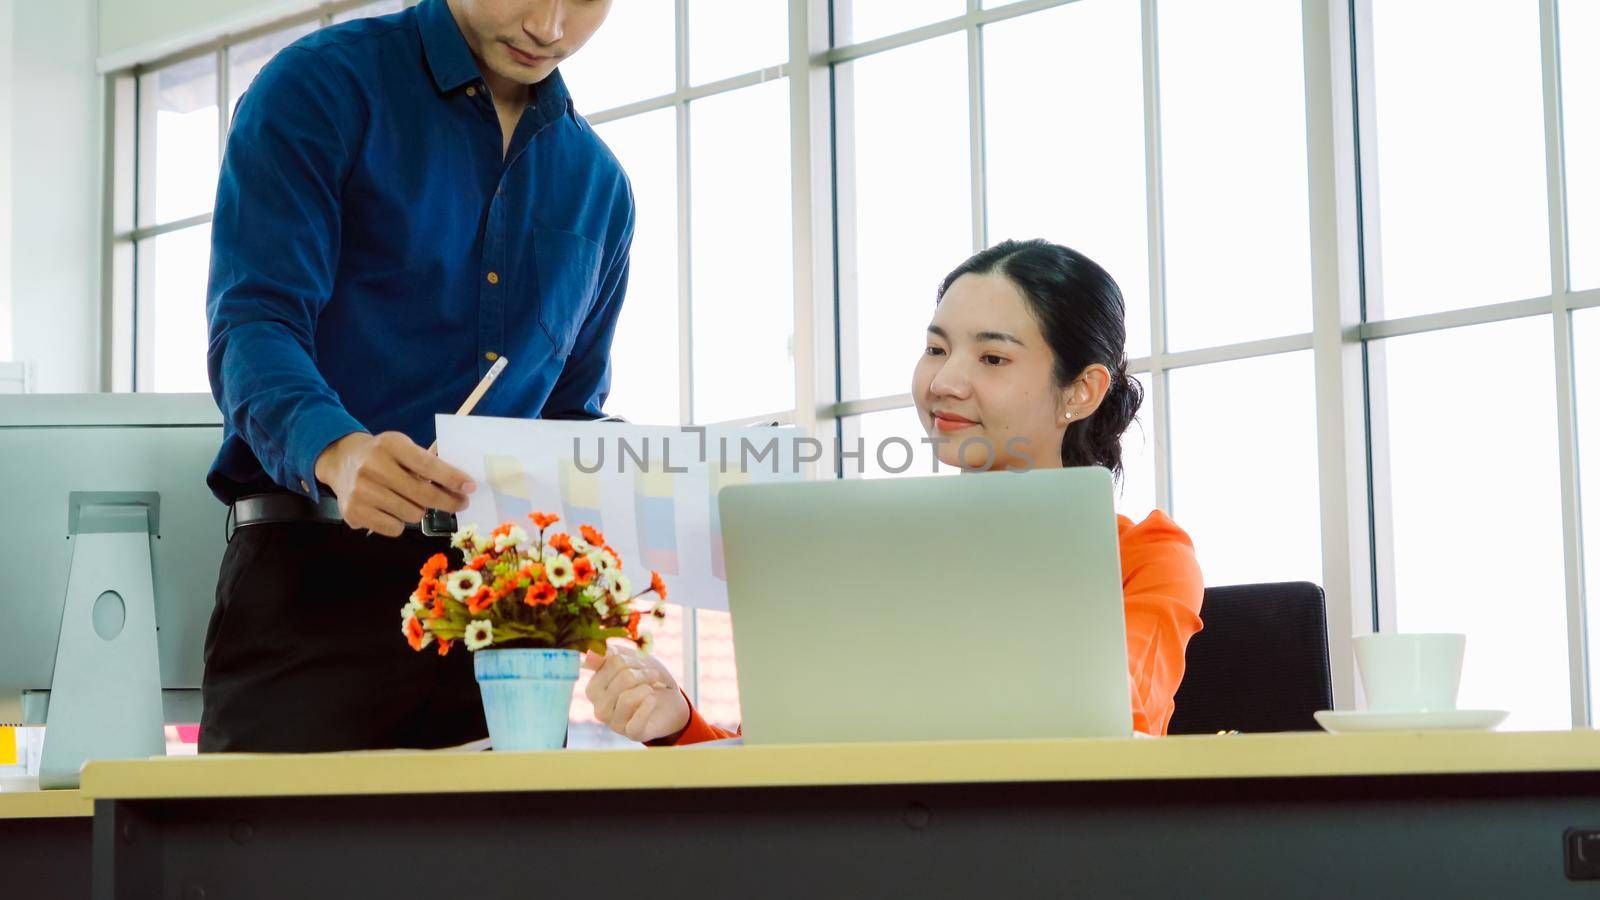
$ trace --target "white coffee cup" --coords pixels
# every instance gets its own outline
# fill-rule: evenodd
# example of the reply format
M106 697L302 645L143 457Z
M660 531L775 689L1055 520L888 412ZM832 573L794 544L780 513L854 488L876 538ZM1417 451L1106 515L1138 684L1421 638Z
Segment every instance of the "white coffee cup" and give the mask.
M1465 647L1465 635L1458 633L1375 633L1353 637L1358 666L1368 708L1375 711L1402 711L1413 712L1455 709Z

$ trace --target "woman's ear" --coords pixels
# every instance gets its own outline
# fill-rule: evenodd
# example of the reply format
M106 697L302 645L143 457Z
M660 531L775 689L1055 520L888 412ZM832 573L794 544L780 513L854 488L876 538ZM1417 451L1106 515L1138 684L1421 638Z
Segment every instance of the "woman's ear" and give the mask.
M1110 388L1111 374L1106 366L1096 363L1085 368L1074 381L1062 389L1058 422L1064 425L1088 417L1098 408Z

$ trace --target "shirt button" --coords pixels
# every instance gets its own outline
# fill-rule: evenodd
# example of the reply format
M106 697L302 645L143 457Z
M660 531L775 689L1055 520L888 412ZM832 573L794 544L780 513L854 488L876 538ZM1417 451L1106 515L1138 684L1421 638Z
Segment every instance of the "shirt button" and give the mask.
M499 283L499 277L496 273L491 271L487 274L486 278L489 284L493 285Z
M472 97L476 96L476 88L473 86L468 86L465 92L467 96Z
M306 481L303 478L300 482L301 489L308 494L310 493L310 489Z
M496 352L490 351L485 353L486 360L492 363L498 360L499 356Z

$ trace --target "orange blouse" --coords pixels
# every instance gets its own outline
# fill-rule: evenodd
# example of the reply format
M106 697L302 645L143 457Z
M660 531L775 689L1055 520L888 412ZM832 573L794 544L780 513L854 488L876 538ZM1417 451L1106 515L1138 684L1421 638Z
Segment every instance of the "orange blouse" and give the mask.
M1164 513L1156 509L1140 524L1118 515L1120 555L1123 578L1130 688L1134 730L1152 735L1165 735L1174 707L1174 696L1184 674L1186 645L1191 637L1201 629L1202 577L1190 537ZM728 731L710 723L691 707L690 721L677 738L664 740L680 745L735 737L738 731Z

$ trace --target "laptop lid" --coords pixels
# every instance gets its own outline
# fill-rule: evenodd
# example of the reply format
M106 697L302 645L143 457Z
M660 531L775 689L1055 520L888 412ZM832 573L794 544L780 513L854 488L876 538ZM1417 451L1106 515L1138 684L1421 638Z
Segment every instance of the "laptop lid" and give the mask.
M1122 587L1111 477L1103 467L877 480L843 480L730 486L719 493L745 743L774 743L1128 736L1131 729Z

